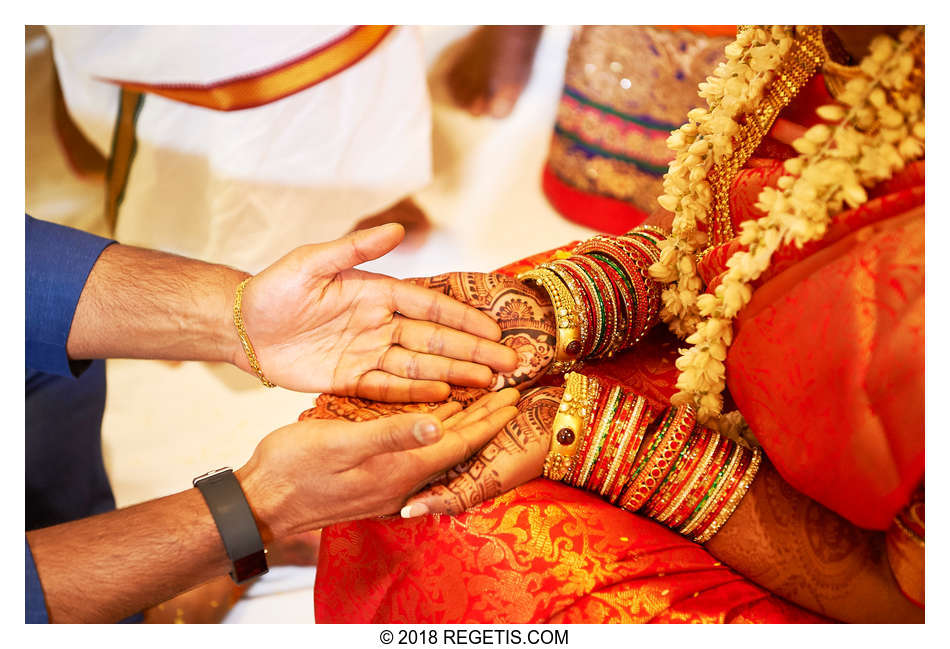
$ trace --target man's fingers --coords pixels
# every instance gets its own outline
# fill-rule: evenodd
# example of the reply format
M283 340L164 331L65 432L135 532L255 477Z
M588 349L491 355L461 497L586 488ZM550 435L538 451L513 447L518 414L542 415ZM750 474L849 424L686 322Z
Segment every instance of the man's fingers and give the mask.
M492 382L492 370L484 365L411 351L399 346L391 346L380 360L379 369L404 378L435 380L461 386L488 387Z
M443 423L431 414L407 414L395 415L357 424L359 428L354 442L356 453L364 459L376 455L416 449L434 444L443 438Z
M379 370L372 370L361 377L356 388L356 396L366 399L378 401L403 403L408 402L433 402L442 401L448 398L450 393L450 388L448 384L440 381L416 380L401 377Z
M437 323L490 340L496 341L501 339L501 329L492 318L475 308L458 301L439 292L405 282L394 281L392 291L393 305L398 312L409 318Z
M511 371L518 366L518 358L516 352L506 346L474 335L431 323L405 318L397 318L392 341L409 350L486 365L497 371Z

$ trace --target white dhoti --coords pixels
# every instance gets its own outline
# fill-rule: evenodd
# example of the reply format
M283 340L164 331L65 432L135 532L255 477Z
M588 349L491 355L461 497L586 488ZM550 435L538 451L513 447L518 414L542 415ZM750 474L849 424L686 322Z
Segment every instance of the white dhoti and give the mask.
M223 110L185 103L145 89L135 128L135 150L117 217L115 236L124 243L150 247L257 271L297 245L334 239L351 229L359 219L385 208L426 185L431 177L431 120L423 50L417 29L398 27L387 33L372 49L334 75L279 98L269 98L266 90L259 91L264 103L245 109ZM87 137L107 156L112 152L121 85L178 89L187 95L191 86L212 94L214 88L249 79L265 88L275 74L309 55L346 39L354 30L349 27L48 27L67 109ZM299 78L284 82L295 88L310 82Z

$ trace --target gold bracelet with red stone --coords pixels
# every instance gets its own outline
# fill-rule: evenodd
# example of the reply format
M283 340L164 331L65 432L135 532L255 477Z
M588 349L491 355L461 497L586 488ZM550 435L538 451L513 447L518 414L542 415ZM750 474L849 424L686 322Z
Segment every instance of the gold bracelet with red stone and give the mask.
M552 272L568 290L575 300L576 313L580 332L579 338L580 346L575 358L581 359L586 356L586 351L592 344L590 333L592 328L592 320L593 316L591 310L592 305L583 300L583 293L574 278L559 267L555 267L550 263L541 263L538 268Z
M576 257L558 261L559 264L574 275L575 279L585 292L586 299L591 303L594 314L592 335L593 343L585 358L595 357L606 343L605 333L608 327L608 314L605 306L606 301L599 288L591 276L576 263Z
M604 311L603 331L601 337L601 345L592 353L592 358L602 358L611 355L614 350L620 325L619 314L620 306L616 288L610 281L608 275L588 256L576 256L570 258L567 262L573 262L592 282L596 290L596 295Z
M699 489L700 495L682 506L670 520L680 532L689 535L709 516L710 512L717 511L724 502L731 490L738 482L738 471L747 459L740 446L734 443L723 445L729 451L730 455L722 460L710 473L711 479L704 489ZM733 476L737 476L733 481Z
M621 452L615 461L615 466L610 468L613 476L605 487L608 500L616 505L621 497L629 475L632 471L647 431L658 413L646 401L643 397L638 397L641 407L638 412L635 411L625 429L621 441Z
M590 414L586 421L584 439L578 450L577 459L572 468L565 476L563 481L574 486L581 486L579 480L589 453L592 447L596 429L596 424L611 392L603 388L598 380L593 377L587 377L589 384L597 390L596 397L591 401L593 405L590 410Z
M591 441L583 458L582 467L574 486L586 489L595 464L603 452L607 448L605 444L609 435L611 424L622 398L622 391L619 385L613 388L608 392L603 406L592 421L588 434Z
M697 468L690 481L675 500L663 511L658 514L656 520L674 529L682 525L700 505L710 492L714 491L722 476L728 460L735 446L733 442L717 435L715 444L711 445L712 452L707 458L704 466Z
M587 358L596 341L594 340L597 328L596 313L596 306L586 287L570 268L564 266L561 260L556 260L541 265L554 272L568 288L573 296L578 307L578 312L581 325L581 348L578 358Z
M610 313L607 299L603 292L602 287L598 285L592 274L578 262L583 260L579 256L561 260L561 264L574 274L580 285L585 289L592 304L595 315L594 322L595 332L593 337L594 343L585 358L596 358L601 354L609 342L607 337L610 326Z
M636 470L636 478L621 499L622 508L634 512L640 509L669 472L674 459L685 443L696 423L695 414L691 406L672 408L673 419L659 444L655 446L655 450L644 459L646 463Z
M710 436L701 435L701 431L694 431L684 445L670 472L641 510L646 515L655 519L659 513L665 510L670 503L677 498L691 478L695 469L701 461L709 447Z
M593 466L589 479L585 481L584 488L589 491L600 493L610 467L614 464L614 460L620 450L619 443L623 430L633 411L633 404L636 397L629 397L621 392L618 397L618 401L613 414L610 418L602 450Z
M738 483L726 503L715 515L708 524L704 521L694 535L694 540L699 543L705 543L714 536L729 519L751 486L761 464L762 454L760 448L755 448L747 466L743 469Z
M598 383L581 374L569 371L565 376L564 391L553 422L550 446L544 462L543 475L551 480L564 480L577 463L577 453L584 440L592 410L601 390Z

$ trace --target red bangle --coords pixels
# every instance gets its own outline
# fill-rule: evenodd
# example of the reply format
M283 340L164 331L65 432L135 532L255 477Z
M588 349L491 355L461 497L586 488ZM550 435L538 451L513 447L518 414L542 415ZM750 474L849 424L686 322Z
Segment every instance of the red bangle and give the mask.
M686 441L695 424L695 415L691 406L672 408L675 416L666 434L647 460L646 465L642 467L636 479L622 499L623 503L623 508L629 511L638 511L649 498L669 471L676 456Z
M642 508L644 513L651 518L656 518L678 495L683 486L690 478L696 466L709 446L709 437L694 432L684 445L677 459L663 483L661 483L652 497Z
M710 462L703 469L678 507L661 521L674 529L682 525L700 506L705 496L714 497L712 492L724 477L722 474L725 470L735 444L728 439L720 437L717 441L717 446Z

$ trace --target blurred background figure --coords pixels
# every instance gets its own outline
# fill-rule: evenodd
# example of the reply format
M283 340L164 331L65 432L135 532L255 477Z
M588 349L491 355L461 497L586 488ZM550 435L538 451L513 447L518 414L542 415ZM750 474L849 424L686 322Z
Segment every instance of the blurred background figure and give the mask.
M384 26L184 26L102 27L48 27L63 99L79 130L107 160L105 222L122 241L258 271L272 256L306 242L331 240L353 228L359 219L390 206L427 184L431 178L431 120L421 43L416 29Z
M543 189L551 204L565 217L599 231L620 234L632 229L657 208L656 199L661 193L662 178L672 157L665 143L670 132L685 121L687 112L701 104L696 88L724 57L723 49L735 37L735 26L585 26L576 32L569 49L564 83L548 157L543 173Z

